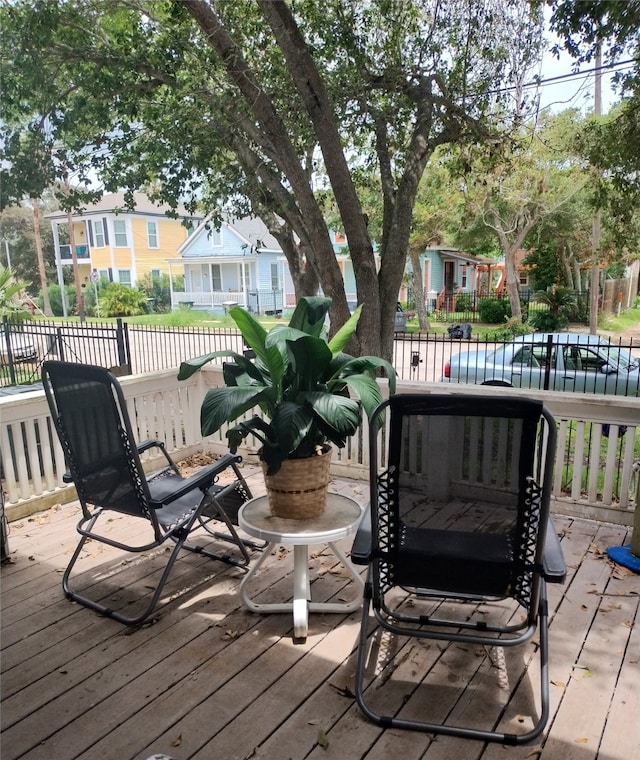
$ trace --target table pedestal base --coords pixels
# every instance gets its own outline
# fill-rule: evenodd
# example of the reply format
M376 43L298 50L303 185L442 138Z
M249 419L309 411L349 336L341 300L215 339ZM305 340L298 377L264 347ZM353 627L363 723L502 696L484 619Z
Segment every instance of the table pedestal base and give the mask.
M256 613L293 613L294 639L306 639L308 631L308 612L339 613L349 613L359 608L362 602L362 591L364 587L364 581L338 546L331 542L326 542L334 554L338 558L357 585L357 594L351 602L311 602L308 562L308 544L294 544L294 561L293 600L285 603L258 603L253 601L248 594L247 587L253 577L266 559L279 544L275 542L271 542L243 579L240 588L241 599L247 608Z

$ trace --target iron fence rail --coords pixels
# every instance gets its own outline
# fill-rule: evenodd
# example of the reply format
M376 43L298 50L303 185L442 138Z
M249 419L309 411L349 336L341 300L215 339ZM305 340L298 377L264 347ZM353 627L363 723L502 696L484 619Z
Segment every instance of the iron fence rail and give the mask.
M183 360L215 351L242 352L246 347L238 330L230 328L186 327L160 327L129 324L120 319L109 323L64 323L42 320L12 322L4 317L0 337L0 387L25 386L39 382L41 364L47 357L94 364L110 368L120 375L150 373L178 367ZM439 381L444 375L445 367L454 355L468 351L492 351L504 343L479 338L458 339L443 334L405 333L395 335L393 362L399 379L426 382ZM612 346L640 355L640 345L630 340L613 339ZM13 346L34 345L35 356L25 360L14 354ZM539 386L541 390L549 387L549 378L542 374ZM638 395L630 389L620 395Z

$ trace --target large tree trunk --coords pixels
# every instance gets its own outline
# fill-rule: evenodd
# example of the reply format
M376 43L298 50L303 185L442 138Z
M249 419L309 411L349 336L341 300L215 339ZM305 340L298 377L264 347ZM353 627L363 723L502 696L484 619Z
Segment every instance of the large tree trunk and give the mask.
M306 174L285 127L268 95L244 60L241 52L229 34L212 6L199 0L183 0L183 4L202 30L208 43L217 53L229 76L249 105L267 143L272 147L271 154L290 184L291 191L299 208L300 237L308 242L307 254L311 265L321 278L324 294L332 299L331 317L344 323L349 315L341 272L337 262L325 221Z
M42 240L40 230L39 203L39 199L33 198L31 200L33 212L34 237L41 289L43 300L43 309L45 316L49 317L53 316L52 310L49 297L48 286L42 247Z
M412 264L413 274L412 282L415 296L416 310L418 317L420 330L430 330L430 324L426 307L424 287L423 274L419 251L410 247L409 252Z

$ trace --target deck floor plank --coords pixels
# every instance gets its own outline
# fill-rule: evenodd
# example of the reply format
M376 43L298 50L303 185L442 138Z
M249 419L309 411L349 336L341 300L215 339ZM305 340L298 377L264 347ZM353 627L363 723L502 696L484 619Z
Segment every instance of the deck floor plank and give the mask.
M570 518L554 517L570 572L565 586L549 586L550 625L551 717L547 733L532 747L510 747L378 727L363 718L352 695L360 614L312 614L306 643L293 644L291 618L288 614L256 615L243 609L238 592L242 571L185 552L177 562L152 624L132 630L63 599L60 576L76 542L77 505L69 505L11 525L10 546L14 563L2 567L2 760L144 760L157 751L179 760L208 760L216 755L235 760L281 757L285 760L341 760L345 757L378 760L397 754L404 760L445 760L457 756L470 760L526 760L636 760L640 743L640 687L638 681L640 576L623 572L606 559L606 548L628 540L626 528ZM493 716L504 705L505 693L494 689L497 674L486 658L456 647L411 642L403 645L400 661L386 685L390 699L412 693L403 710L422 712L427 701L439 711L471 712L474 721ZM119 550L90 546L78 569L78 583L96 591L97 579L108 586L100 592L126 606L145 592L156 576L162 557L147 556L123 565ZM280 547L255 577L252 593L263 602L291 598L291 551ZM350 598L350 583L329 551L312 551L310 562L313 599ZM506 707L505 724L517 723L538 687L536 658ZM506 674L517 683L530 658L521 648L505 651ZM340 480L333 484L362 503L368 495L363 485Z

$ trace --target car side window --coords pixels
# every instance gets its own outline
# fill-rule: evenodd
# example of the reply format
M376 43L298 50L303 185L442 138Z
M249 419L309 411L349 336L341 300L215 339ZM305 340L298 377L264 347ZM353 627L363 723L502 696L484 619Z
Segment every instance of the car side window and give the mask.
M564 346L563 349L564 366L566 370L573 371L580 370L582 369L579 349L575 346Z
M545 367L546 365L548 349L546 344L541 344L532 346L532 353L533 357L537 363L535 366ZM555 361L554 358L555 354L552 352L552 360Z
M530 367L538 367L539 365L538 361L533 351L531 346L524 346L520 351L515 354L512 360L512 364Z
M605 362L596 352L585 348L580 348L578 351L579 355L579 359L582 371L595 373L600 371Z

